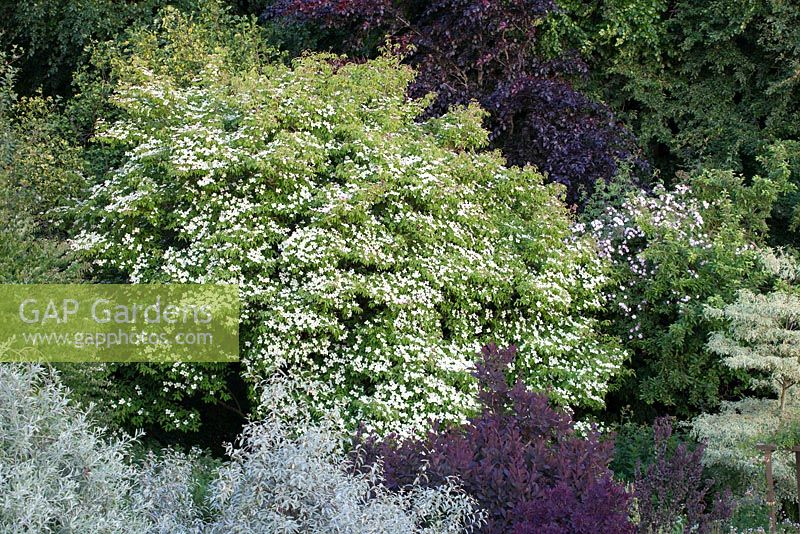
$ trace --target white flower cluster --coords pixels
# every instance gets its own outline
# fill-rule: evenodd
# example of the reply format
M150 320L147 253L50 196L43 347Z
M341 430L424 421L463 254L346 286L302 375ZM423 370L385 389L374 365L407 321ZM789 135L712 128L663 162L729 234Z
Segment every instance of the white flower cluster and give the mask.
M517 372L531 387L548 389L560 403L601 405L609 380L620 367L624 353L595 332L591 314L603 305L604 265L584 240L571 239L568 216L554 189L532 170L506 169L498 155L452 150L458 133L449 128L445 135L415 120L424 104L407 100L404 91L412 73L388 58L335 69L323 58L309 56L290 68L272 67L268 74L248 73L234 83L221 79L185 87L166 76L133 76L131 83L121 82L114 100L126 114L97 135L99 139L127 147L127 161L94 190L86 230L73 244L91 253L98 265L127 273L130 282L212 282L240 284L244 301L241 330L246 341L244 361L252 384L282 369L324 381L314 399L323 407L345 397L347 425L365 422L369 430L407 434L427 427L430 418L460 422L476 403L469 371L482 343L518 344ZM455 112L467 137L480 130L481 111L471 108Z
M586 224L576 225L576 233L590 235L596 243L601 258L607 259L625 272L621 283L606 294L607 299L619 308L619 312L629 318L632 325L628 333L628 339L642 339L641 325L637 320L639 315L646 313L653 304L642 298L634 289L656 278L658 269L669 269L670 265L661 265L651 261L652 250L648 251L648 247L659 247L666 243L680 244L685 247L683 262L688 264L686 270L674 274L691 280L699 278L698 270L706 267L709 261L697 252L711 250L717 245L715 236L710 235L702 214L713 208L710 202L695 199L688 185L678 185L671 192L659 185L651 194L642 193L628 197L620 207L609 206L601 217ZM668 289L668 294L660 296L659 306L680 306L697 300L699 296L690 283L676 284Z

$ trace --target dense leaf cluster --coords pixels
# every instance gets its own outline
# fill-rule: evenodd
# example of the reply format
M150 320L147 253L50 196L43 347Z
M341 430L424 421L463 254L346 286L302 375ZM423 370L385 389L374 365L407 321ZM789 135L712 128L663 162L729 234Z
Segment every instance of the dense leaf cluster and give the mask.
M619 160L627 159L635 152L632 139L607 108L575 90L570 80L586 74L586 65L571 54L551 58L538 51L541 27L546 17L557 8L553 0L518 0L507 2L487 2L475 0L439 0L422 7L410 2L331 1L280 0L267 10L267 18L281 16L313 21L325 27L345 28L357 34L385 34L404 51L406 61L417 69L418 74L410 89L412 95L420 96L434 91L436 99L427 112L438 116L454 105L477 101L490 112L488 123L494 143L512 164L534 164L552 180L567 185L569 202L574 202L593 189L596 180L609 180L616 172Z
M554 32L572 46L582 49L591 67L592 90L622 114L656 165L661 168L665 179L670 180L676 169L703 164L752 173L758 169L756 160L770 143L780 140L798 140L800 134L800 62L800 6L795 2L760 0L737 2L718 0L700 3L689 0L607 0L589 3L572 0L562 0L563 14L553 26Z
M379 457L384 469L384 485L398 492L420 480L435 487L454 478L461 481L464 488L487 512L488 520L482 531L489 533L560 533L633 532L633 526L628 519L629 496L621 485L614 481L609 467L614 443L600 440L600 435L592 429L585 438L577 434L568 415L550 407L546 396L529 391L521 381L508 387L506 369L516 359L516 350L486 346L482 352L482 360L475 371L480 390L481 414L470 418L466 426L453 429L433 429L424 440L387 440L380 442L370 438L355 454L364 465L372 465Z
M622 388L615 394L618 402L637 407L637 414L648 420L663 410L682 416L691 416L714 407L724 398L735 395L746 382L746 375L728 370L705 345L713 326L704 317L704 305L712 298L733 299L737 289L758 287L768 282L759 248L763 243L767 219L776 200L789 186L787 172L755 178L747 185L744 177L729 171L706 171L691 177L671 191L658 187L653 195L633 194L618 206L606 206L600 214L577 226L594 237L602 255L613 262L618 285L608 296L613 303L608 310L614 330L633 355L631 365L637 374L626 377Z
M712 490L714 481L705 477L702 460L705 447L701 444L691 449L686 443L680 442L671 448L673 428L670 418L664 417L656 420L653 426L654 450L654 460L647 466L638 466L636 470L635 493L639 518L638 530L646 534L661 532L664 525L682 525L683 532L711 533L721 522L731 516L733 504L729 490L715 495Z
M90 54L88 50L98 42L118 38L130 27L150 24L159 9L168 4L162 0L148 0L133 2L118 2L111 0L47 0L35 2L18 2L11 0L1 0L0 7L3 17L0 23L0 43L8 50L14 50L18 56L18 65L21 70L19 84L24 93L33 93L40 87L50 94L63 94L71 92L72 79L76 72L86 64ZM187 0L169 3L185 9L199 7L202 3Z

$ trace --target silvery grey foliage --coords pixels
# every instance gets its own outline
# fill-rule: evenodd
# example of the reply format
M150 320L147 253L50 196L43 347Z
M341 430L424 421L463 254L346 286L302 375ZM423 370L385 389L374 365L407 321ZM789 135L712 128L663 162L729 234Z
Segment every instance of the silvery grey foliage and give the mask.
M454 486L435 490L412 487L402 495L391 494L380 487L380 466L362 475L352 475L343 452L341 438L335 431L336 417L323 417L321 422L313 422L308 409L294 401L297 395L288 379L276 378L263 386L264 419L247 425L236 446L228 446L229 459L217 471L202 497L197 498L196 462L200 452L165 451L160 455L150 454L139 466L128 462L133 437L107 437L105 429L95 426L90 414L71 403L56 374L40 366L9 364L0 366L0 528L1 532L230 533L246 532L385 533L403 532L428 534L458 532L481 518L472 501Z
M276 378L262 386L262 411L264 419L246 426L236 446L229 446L228 451L231 460L221 467L211 485L207 502L188 517L185 512L194 505L188 497L191 491L191 457L174 452L161 461L147 462L143 471L141 488L148 497L144 501L162 507L151 509L152 516L159 518L161 531L209 532L214 533L247 532L291 533L298 532L331 533L455 533L480 520L480 515L473 511L473 502L454 486L438 489L412 488L400 496L382 489L380 467L376 466L365 474L352 475L342 449L342 441L334 429L336 415L312 421L309 410L295 401L297 393L288 379ZM202 516L213 518L205 522L196 522Z
M105 533L144 532L148 525L146 519L130 506L129 497L134 489L138 471L125 460L131 441L130 437L107 438L103 429L94 425L87 415L70 404L66 391L53 374L40 366L21 364L2 364L0 368L0 533L27 532L80 532Z
M342 469L347 466L334 428L336 416L323 418L322 422L312 422L307 410L294 400L291 383L276 377L262 388L262 407L281 407L269 410L264 420L250 425L243 431L239 448L228 450L233 460L221 469L214 485L214 509L220 515L214 531L227 532L237 528L274 532L425 532L459 532L471 513L470 500L453 487L439 490L416 488L401 496L391 494L380 487L381 472L378 466L363 475L348 474Z

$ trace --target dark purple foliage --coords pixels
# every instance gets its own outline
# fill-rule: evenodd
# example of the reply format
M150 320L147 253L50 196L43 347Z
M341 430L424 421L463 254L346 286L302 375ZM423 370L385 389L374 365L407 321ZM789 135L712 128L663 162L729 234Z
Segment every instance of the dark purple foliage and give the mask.
M639 530L644 533L659 532L659 527L674 525L679 518L685 519L684 532L696 532L701 534L711 532L714 524L730 517L734 505L729 491L715 496L709 510L708 501L713 481L705 479L703 473L702 458L704 446L700 445L692 450L683 442L674 447L669 447L673 431L670 417L656 419L654 426L655 457L653 463L645 469L638 467L636 471L635 490L640 518Z
M515 347L503 350L488 345L482 352L483 362L477 367L482 411L463 428L445 429L434 428L424 440L367 439L355 449L356 465L366 465L381 459L384 465L384 483L390 490L400 490L420 479L433 487L454 476L488 513L488 521L481 530L488 533L624 533L634 531L628 519L630 497L622 486L614 481L608 466L612 455L613 443L599 440L599 435L593 431L587 438L578 437L569 416L550 407L547 396L528 391L521 382L509 388L504 371L515 358Z
M577 201L582 193L591 193L596 179L608 179L616 173L618 160L627 158L629 154L622 135L623 131L617 124L609 110L565 86L564 82L538 78L523 77L500 87L485 104L496 106L494 117L494 141L511 164L522 165L531 161L552 180L564 184L570 193L569 201Z
M618 160L631 158L636 144L606 107L590 100L572 87L568 78L586 75L586 65L575 56L546 60L535 52L541 20L558 8L553 0L436 0L420 5L414 1L370 0L278 0L266 13L267 17L287 17L313 21L325 27L346 29L353 35L381 32L406 50L407 61L420 73L410 91L413 97L435 92L438 97L428 112L437 116L453 105L479 101L490 113L489 124L495 145L503 150L511 164L532 163L549 175L550 179L567 185L569 202L579 201L581 192L591 192L597 179L609 180L616 171Z
M366 31L380 27L389 26L398 13L391 0L278 0L268 7L263 16L267 18L286 17L302 20L306 19L315 21L325 27L333 28L340 27L347 27L357 30Z

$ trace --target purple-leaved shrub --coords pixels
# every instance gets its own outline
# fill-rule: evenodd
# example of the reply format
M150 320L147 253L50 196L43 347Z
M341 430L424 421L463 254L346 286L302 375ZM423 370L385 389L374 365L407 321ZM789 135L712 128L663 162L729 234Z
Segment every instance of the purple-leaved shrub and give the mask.
M705 446L701 444L691 450L684 441L670 448L673 429L670 417L657 418L653 427L654 432L655 458L647 467L638 466L636 471L635 490L639 519L638 531L644 533L656 533L671 525L682 525L683 532L710 533L714 525L730 517L732 510L732 499L729 491L714 495L711 491L714 482L704 477L702 459Z
M634 532L628 517L630 498L623 486L613 480L609 465L614 444L592 429L585 438L577 434L569 415L550 406L546 395L530 391L519 381L512 387L507 384L505 369L514 361L515 348L500 349L491 345L484 348L475 375L479 382L482 411L462 427L447 429L434 427L423 440L387 438L381 441L373 437L358 436L359 443L355 450L356 464L366 469L378 461L383 463L383 483L391 490L399 491L421 484L436 486L459 480L467 494L473 497L486 512L487 522L475 529L486 533L547 534L563 533Z

